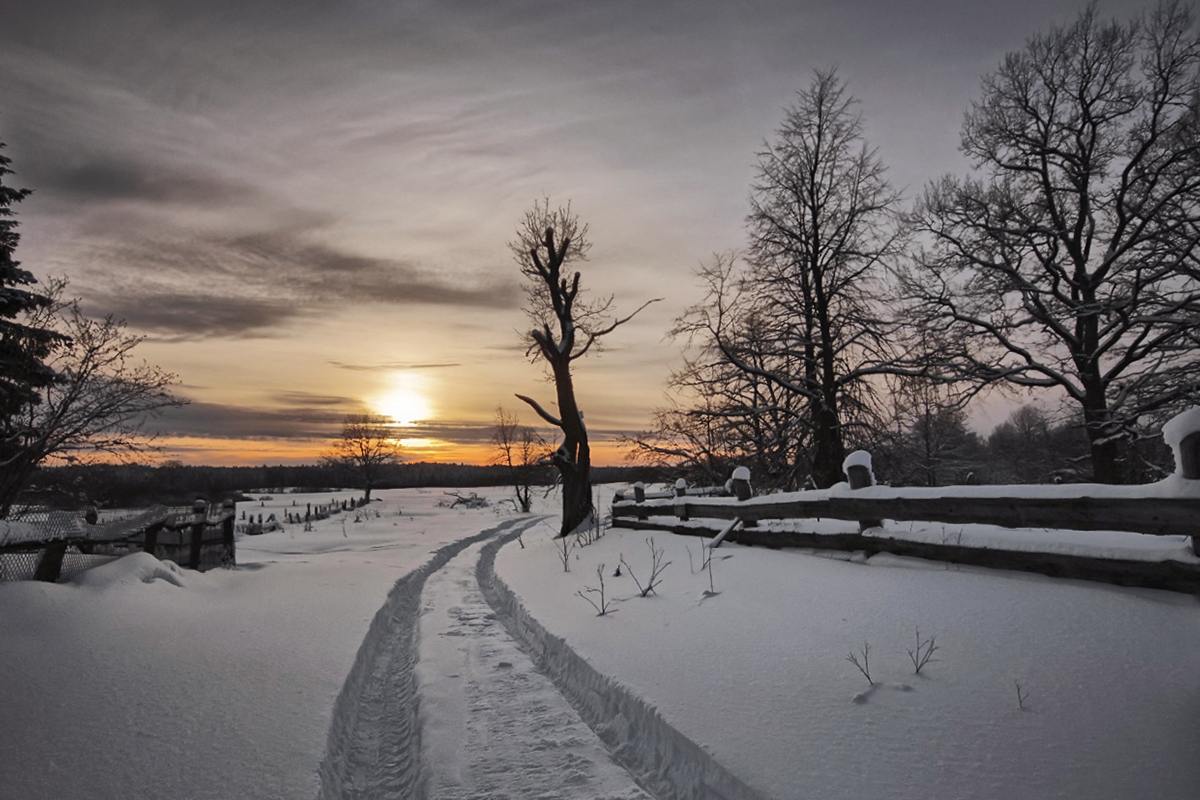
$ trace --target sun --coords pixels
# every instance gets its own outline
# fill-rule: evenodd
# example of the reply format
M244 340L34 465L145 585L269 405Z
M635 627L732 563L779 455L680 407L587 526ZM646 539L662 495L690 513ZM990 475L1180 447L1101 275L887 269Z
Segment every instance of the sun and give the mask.
M410 385L400 385L387 394L380 397L375 401L374 406L379 413L390 418L397 424L401 426L413 426L416 422L430 419L432 415L430 403L417 387Z

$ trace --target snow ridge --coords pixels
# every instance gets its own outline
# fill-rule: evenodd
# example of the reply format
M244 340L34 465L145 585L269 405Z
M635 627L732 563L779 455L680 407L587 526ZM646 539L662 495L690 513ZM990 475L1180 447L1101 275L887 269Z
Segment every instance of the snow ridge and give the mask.
M509 587L495 574L494 565L497 549L518 536L514 531L483 546L475 575L486 600L517 642L526 650L539 670L550 679L612 753L613 759L627 770L641 787L660 800L764 800L763 796L728 772L698 745L667 723L657 711L612 679L599 673L560 638L552 635L526 611Z
M439 548L427 562L398 580L383 606L376 614L334 706L325 759L319 767L320 788L317 800L343 800L350 798L400 797L421 800L427 796L426 776L422 775L418 697L414 668L418 656L417 635L422 590L428 577L464 549L513 526L516 519Z

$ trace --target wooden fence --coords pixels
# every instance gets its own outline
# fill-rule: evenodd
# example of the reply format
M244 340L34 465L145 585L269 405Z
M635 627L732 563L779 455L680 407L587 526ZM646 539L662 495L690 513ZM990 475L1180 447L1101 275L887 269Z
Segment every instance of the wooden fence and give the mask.
M40 522L7 525L7 535L0 539L0 580L36 580L53 582L126 553L143 551L192 569L204 570L217 566L236 566L234 527L235 510L232 500L213 508L199 499L191 509L171 509L161 506L152 507L133 517L105 524L65 515L52 525Z
M1157 561L1091 556L1068 552L1048 552L963 545L962 540L934 542L907 537L881 521L916 521L957 525L980 524L1013 528L1088 531L1120 531L1159 536L1190 537L1191 552L1200 557L1200 437L1195 431L1174 438L1177 472L1166 485L1175 491L1157 493L1144 487L1120 487L1089 484L1050 486L959 486L936 489L901 489L874 485L868 453L855 453L846 462L847 486L838 489L752 497L749 471L740 467L725 488L715 491L728 497L705 497L678 481L674 492L648 493L636 484L632 493L618 493L612 505L613 526L712 537L723 534L725 540L751 545L864 551L869 555L882 552L987 567L1030 571L1051 575L1199 593L1200 563L1186 557ZM858 529L825 534L796 521L826 519L856 522ZM758 524L773 520L791 520L788 526Z

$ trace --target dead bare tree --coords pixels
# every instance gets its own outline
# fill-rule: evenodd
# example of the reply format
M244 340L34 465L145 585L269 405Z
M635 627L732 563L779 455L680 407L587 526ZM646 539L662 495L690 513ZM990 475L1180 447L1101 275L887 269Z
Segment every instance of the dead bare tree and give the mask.
M526 280L526 312L533 325L528 337L528 354L534 361L544 361L556 386L557 416L528 396L516 394L544 420L561 431L564 439L549 459L561 474L563 507L560 536L566 536L593 513L588 432L575 395L572 364L592 350L601 348L601 340L655 300L648 301L626 317L612 318L613 296L589 302L581 296L581 273L576 267L585 260L592 244L587 240L588 228L572 211L570 205L554 207L548 198L534 204L521 220L510 248Z

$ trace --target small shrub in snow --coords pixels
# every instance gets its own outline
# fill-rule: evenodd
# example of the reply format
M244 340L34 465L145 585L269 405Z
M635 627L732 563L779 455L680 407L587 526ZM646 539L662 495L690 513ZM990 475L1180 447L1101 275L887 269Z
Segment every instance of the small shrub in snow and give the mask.
M599 588L585 586L583 591L577 591L577 595L583 598L597 610L598 616L602 616L606 615L611 605L611 599L606 599L603 570L605 565L601 563L597 569L597 573L599 581ZM599 602L590 597L591 593L598 595Z
M919 631L919 626L915 630L916 648L907 650L907 652L914 666L914 674L920 674L921 670L926 664L938 659L932 659L932 654L939 649L936 644L936 637L931 637L927 640L922 641Z
M711 549L707 553L704 566L707 568L710 585L710 589L704 596L716 596L713 578L712 565L713 561Z
M645 585L641 583L628 563L621 557L620 562L633 578L641 596L645 597L652 592L656 594L655 587L661 583L661 574L672 562L668 561L664 562L665 549L656 547L653 536L645 540L652 553L652 567L650 576Z
M558 556L563 566L564 572L569 572L570 553L572 548L572 537L568 536L562 536L556 539Z
M869 658L869 643L865 642L860 652L856 653L852 651L845 656L846 660L853 664L865 677L870 685L874 686L874 682L870 675Z
M1015 680L1014 681L1018 702L1018 706L1020 710L1025 710L1024 702L1029 698L1028 693L1024 692L1021 683Z

